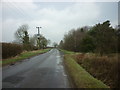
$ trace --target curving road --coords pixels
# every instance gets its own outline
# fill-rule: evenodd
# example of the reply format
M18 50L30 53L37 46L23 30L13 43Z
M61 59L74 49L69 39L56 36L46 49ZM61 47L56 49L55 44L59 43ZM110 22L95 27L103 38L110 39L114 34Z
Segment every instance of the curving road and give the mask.
M7 67L2 68L2 80L3 78L2 84L3 88L70 88L70 84L69 83L67 74L65 72L62 60L63 60L63 58L59 51L57 49L53 49L48 52L31 58L29 59L24 60L15 64L16 65L9 66L5 66Z

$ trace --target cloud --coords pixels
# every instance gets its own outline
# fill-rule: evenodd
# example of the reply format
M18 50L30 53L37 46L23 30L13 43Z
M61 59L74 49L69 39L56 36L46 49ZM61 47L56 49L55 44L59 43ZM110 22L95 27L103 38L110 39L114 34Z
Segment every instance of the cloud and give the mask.
M42 6L43 3L39 3L35 4L32 0L28 3L15 3L10 2L6 3L3 4L3 41L10 41L14 40L14 33L20 25L24 24L28 24L30 28L29 31L30 35L33 35L37 33L37 31L36 26L40 26L42 27L40 31L47 39L49 39L53 42L59 42L63 37L66 32L73 28L76 28L87 25L92 25L96 24L97 20L99 19L100 15L101 12L99 7L96 3L92 2L88 3L82 2L84 3L67 3L67 6L63 8L63 7L59 6L61 5L65 3L64 2L58 3L61 4L58 6L54 6L54 2L52 6L52 7L48 5L51 4L46 2L47 7L43 6L45 5ZM60 8L62 9L57 9Z
M90 1L86 0L64 0L66 1L62 0L34 0L34 2L118 2L120 0L88 0ZM7 1L12 2L31 2L32 1L33 3L33 0L1 0L4 2L9 2Z
M33 0L2 0L2 2L33 2Z
M59 42L63 37L64 33L73 28L79 27L85 25L93 24L92 20L94 20L99 17L99 9L95 4L95 3L77 3L73 4L73 5L63 9L64 10L58 10L55 8L44 8L39 10L36 15L37 19L36 17L37 20L35 20L36 22L36 26L37 24L37 23L42 26L43 26L42 33L43 31L43 34L50 38L52 41L56 41ZM88 14L89 12L89 16Z

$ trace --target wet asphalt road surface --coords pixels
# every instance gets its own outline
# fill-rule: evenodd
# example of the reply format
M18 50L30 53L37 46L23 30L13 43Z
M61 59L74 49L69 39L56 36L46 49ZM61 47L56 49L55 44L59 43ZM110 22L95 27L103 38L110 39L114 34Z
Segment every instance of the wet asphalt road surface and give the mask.
M29 59L23 60L22 62L18 62L14 65L8 66L3 67L2 70L2 87L5 88L70 88L70 84L68 80L68 77L65 71L63 63L63 57L57 49L53 49L48 52L31 58Z

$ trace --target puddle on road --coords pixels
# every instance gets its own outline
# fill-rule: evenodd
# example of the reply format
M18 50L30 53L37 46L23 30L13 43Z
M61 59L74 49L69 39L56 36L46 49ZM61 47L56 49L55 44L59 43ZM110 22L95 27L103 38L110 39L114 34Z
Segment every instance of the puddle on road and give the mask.
M56 56L57 64L58 65L62 64L61 57L60 56Z
M55 57L59 58L62 56L58 55Z

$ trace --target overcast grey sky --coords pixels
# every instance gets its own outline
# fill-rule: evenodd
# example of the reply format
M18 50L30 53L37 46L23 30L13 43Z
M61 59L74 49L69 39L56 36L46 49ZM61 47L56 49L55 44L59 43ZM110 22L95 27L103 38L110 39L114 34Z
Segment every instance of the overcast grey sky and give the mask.
M117 25L118 21L118 3L116 2L35 2L32 0L28 1L30 2L15 3L17 2L6 2L2 3L2 17L0 17L0 19L2 18L2 27L2 41L5 42L10 42L14 40L15 40L14 34L18 27L23 24L28 24L29 26L29 31L28 29L30 36L31 36L37 33L36 25L37 26L41 26L42 28L40 31L40 33L44 35L47 39L49 39L53 42L57 42L58 44L60 40L63 39L64 34L68 32L70 30L74 28L78 28L84 26L92 26L100 22L101 23L107 20L110 20L112 25L113 26Z

